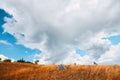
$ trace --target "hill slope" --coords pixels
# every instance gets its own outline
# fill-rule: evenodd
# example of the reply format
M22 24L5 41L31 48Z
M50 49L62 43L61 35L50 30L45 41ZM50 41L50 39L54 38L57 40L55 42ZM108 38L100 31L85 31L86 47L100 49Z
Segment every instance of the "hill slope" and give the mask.
M39 65L23 63L0 63L0 80L120 80L120 66L114 65L90 65L92 66L88 65L68 65L64 66L67 68L64 70L58 70L58 65Z

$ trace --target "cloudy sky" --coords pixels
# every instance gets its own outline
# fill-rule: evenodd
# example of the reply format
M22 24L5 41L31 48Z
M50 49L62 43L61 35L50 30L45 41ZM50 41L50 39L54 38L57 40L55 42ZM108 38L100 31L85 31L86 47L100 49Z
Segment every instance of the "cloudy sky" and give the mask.
M120 1L118 0L0 0L0 56L2 59L9 58L14 59L12 60L17 60L22 58L29 61L33 61L38 59L40 64L71 64L75 63L80 64L93 64L94 61L100 64L120 64Z

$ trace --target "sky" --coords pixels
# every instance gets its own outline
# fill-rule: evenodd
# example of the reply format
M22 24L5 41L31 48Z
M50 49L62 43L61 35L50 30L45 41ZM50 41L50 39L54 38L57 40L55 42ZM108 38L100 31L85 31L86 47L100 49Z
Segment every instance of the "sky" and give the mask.
M80 64L93 64L94 61L98 63L99 64L120 64L120 14L120 1L118 0L18 0L20 1L14 0L0 0L0 58L4 59L9 58L13 60L14 61L18 60L22 58L27 61L31 61L32 62L36 60L39 60L39 64L71 64L75 63Z

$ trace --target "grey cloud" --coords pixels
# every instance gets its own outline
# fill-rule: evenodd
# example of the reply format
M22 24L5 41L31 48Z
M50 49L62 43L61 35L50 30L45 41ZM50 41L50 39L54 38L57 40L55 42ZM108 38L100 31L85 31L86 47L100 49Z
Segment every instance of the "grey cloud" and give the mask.
M107 51L110 50L108 49L110 48L105 45L94 45L90 46L91 47L87 50L88 52L89 54L90 52L90 57L91 55L94 59L98 60L101 56L103 54Z

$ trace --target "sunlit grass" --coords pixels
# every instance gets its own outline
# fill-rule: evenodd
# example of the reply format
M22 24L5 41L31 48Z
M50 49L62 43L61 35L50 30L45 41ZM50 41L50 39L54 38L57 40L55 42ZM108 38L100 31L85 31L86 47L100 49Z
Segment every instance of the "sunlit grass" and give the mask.
M24 63L0 63L0 80L120 80L120 66L116 65L65 65L66 69L64 70L60 70L58 69L58 65L39 65Z

